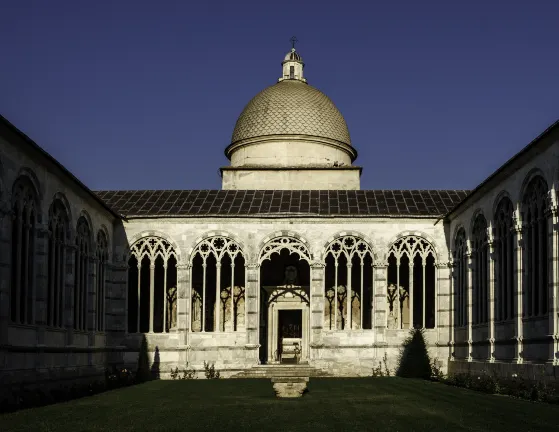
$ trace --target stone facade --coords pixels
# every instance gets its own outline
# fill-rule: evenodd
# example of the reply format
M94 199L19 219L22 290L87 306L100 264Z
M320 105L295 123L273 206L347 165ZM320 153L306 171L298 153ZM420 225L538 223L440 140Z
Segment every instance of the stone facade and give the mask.
M205 363L214 364L224 378L239 375L258 365L300 362L335 376L366 376L386 358L388 367L395 370L402 343L412 327L424 328L429 352L443 370L477 372L490 369L500 374L529 373L543 377L556 375L559 364L559 247L557 201L559 174L559 125L552 126L465 198L454 191L359 191L359 167L350 166L356 156L343 117L327 97L315 89L309 90L302 76L302 60L292 50L278 88L254 99L236 125L235 138L226 151L233 165L222 169L224 189L256 188L281 190L279 194L257 191L171 191L159 194L128 194L124 192L94 193L6 120L0 117L0 384L98 378L111 365L135 368L145 338L152 371L166 379L172 368L191 369L202 375ZM262 105L270 107L263 131L253 119L260 116ZM289 61L301 66L291 79ZM144 203L146 208L127 204L130 198ZM301 100L305 101L305 112L295 112ZM314 194L289 192L308 188ZM280 139L282 146L267 145ZM189 206L178 200L189 197ZM296 91L280 89L297 85ZM296 119L286 123L284 114Z

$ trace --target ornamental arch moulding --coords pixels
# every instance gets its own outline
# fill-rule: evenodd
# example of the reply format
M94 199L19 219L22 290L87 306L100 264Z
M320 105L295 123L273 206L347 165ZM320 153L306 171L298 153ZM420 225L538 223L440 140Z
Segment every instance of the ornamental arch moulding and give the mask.
M317 259L323 262L326 257L328 250L332 243L341 238L346 237L352 237L358 239L366 244L372 257L375 263L380 258L376 250L375 243L371 238L358 231L341 231L328 238L327 242L324 242L321 250L320 255Z
M474 233L474 227L476 219L481 215L486 221L488 220L482 208L478 207L472 214L468 223L469 229L467 232L467 236L471 239ZM455 235L456 233L456 229L454 233Z
M535 178L540 177L542 178L546 185L550 185L552 182L548 175L546 175L544 171L538 167L535 167L528 171L528 172L525 176L519 190L518 200L516 201L522 202L522 201L526 194L526 192L531 183Z
M390 238L387 244L387 249L385 252L385 261L388 260L392 247L395 243L404 238L409 237L421 238L428 243L432 249L435 261L435 264L440 263L441 249L433 237L421 231L404 231Z
M53 195L51 200L47 203L50 209L51 204L56 201L59 201L62 205L64 209L69 222L70 227L73 229L77 221L73 219L73 217L70 204L65 194L59 191Z
M179 246L170 236L165 233L161 231L155 230L145 230L147 231L142 231L131 236L128 240L128 250L136 243L143 238L154 237L162 238L170 244L174 250L175 255L178 263L180 264L182 261L182 254L181 250ZM125 256L125 262L130 258L129 252L131 251L127 250L128 255Z
M301 236L291 231L278 231L268 236L262 240L259 247L258 264L262 264L263 261L270 260L272 255L275 253L280 253L283 249L288 250L290 254L298 254L300 258L310 264L313 260L313 256L310 250L308 241Z
M31 183L33 187L39 203L43 203L44 194L42 189L41 184L36 174L31 168L27 167L22 167L19 172L14 183L14 187L22 178L26 178Z
M200 244L213 238L219 237L227 239L235 243L241 251L247 262L250 262L250 254L247 248L242 240L240 240L239 236L233 234L227 231L219 230L207 232L200 236L193 242L193 246L188 249L187 255L190 262L192 261L195 249L198 249Z
M83 217L87 222L89 229L90 240L90 244L94 244L96 240L95 235L96 235L96 231L92 221L92 219L89 213L84 209L82 209L77 219L75 224L73 226L75 230L74 232L77 232L77 224Z
M506 190L501 190L496 196L493 202L491 216L489 219L493 220L494 219L494 215L496 214L500 204L503 199L507 199L513 203L515 202L512 198L510 193Z

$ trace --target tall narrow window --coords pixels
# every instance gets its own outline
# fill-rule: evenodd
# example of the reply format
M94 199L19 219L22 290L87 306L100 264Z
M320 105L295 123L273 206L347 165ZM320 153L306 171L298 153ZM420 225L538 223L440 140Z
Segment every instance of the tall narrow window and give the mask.
M243 253L239 245L234 241L226 237L217 236L205 240L196 246L192 254L192 320L191 325L192 331L212 331L216 332L227 331L237 331L244 327L245 305L245 262Z
M13 191L12 210L13 208L12 231L11 270L10 313L11 322L22 324L34 324L34 284L35 234L37 195L31 182L26 178L22 177L16 181Z
M334 240L328 247L326 251L325 267L325 325L327 329L339 329L343 330L360 329L372 329L372 307L373 303L372 280L372 272L373 256L370 246L363 240L355 236L347 235Z
M74 329L84 331L89 329L88 322L88 300L90 276L91 240L91 231L87 220L83 216L78 219L76 234L76 245L74 269Z
M128 298L128 332L149 332L164 333L177 326L177 262L176 253L172 245L165 239L158 237L147 237L139 240L131 247L129 263Z
M454 252L455 266L454 285L455 307L455 326L462 327L467 325L467 311L468 295L467 271L468 267L467 263L466 246L466 238L464 229L460 229L457 234L455 240Z
M406 236L401 238L391 246L388 257L387 281L388 285L387 290L389 309L388 324L389 328L435 328L436 322L435 282L436 278L435 263L435 253L431 244L423 238L415 236Z
M480 214L475 218L473 229L472 244L473 248L472 253L472 259L474 264L473 285L473 315L472 324L478 324L486 323L488 320L488 307L489 303L488 290L488 255L487 232L487 224L484 216Z
M523 211L524 241L523 266L525 270L524 279L524 311L527 317L547 315L548 307L548 280L547 269L548 261L547 240L548 236L547 213L547 196L548 188L544 179L539 176L532 179L526 189L523 199L522 207Z
M497 321L511 320L514 316L514 301L513 297L514 293L514 233L512 232L513 222L513 206L511 200L505 197L499 203L495 215L495 277L496 281L495 288L495 316Z
M97 237L96 268L96 282L97 286L96 293L96 317L95 322L97 331L105 331L105 301L106 295L105 291L107 274L108 252L108 243L106 235L103 231L99 231Z
M47 325L51 326L60 327L64 327L65 287L65 270L66 250L68 235L68 216L64 206L60 200L55 200L50 207L49 216L49 233L48 256L48 265L47 269L48 275L47 298Z
M290 66L290 79L295 79L294 66Z

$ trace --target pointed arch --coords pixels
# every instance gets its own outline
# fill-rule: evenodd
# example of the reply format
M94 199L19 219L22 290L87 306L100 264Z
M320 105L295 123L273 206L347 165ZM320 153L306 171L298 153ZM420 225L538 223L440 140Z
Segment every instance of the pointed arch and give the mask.
M13 184L12 191L12 216L11 265L10 314L12 322L23 324L34 324L35 288L35 262L36 226L41 214L38 187L39 182L35 183L36 177L30 175L23 169L20 175Z
M270 260L272 255L279 253L283 250L287 250L291 254L296 254L303 260L310 264L313 259L309 246L309 242L299 235L291 231L279 231L267 237L261 242L259 250L259 264L266 260Z
M177 242L170 236L166 233L162 231L156 230L146 230L135 234L128 239L128 243L130 246L130 248L140 240L147 238L153 237L160 238L164 240L169 243L173 250L175 254L176 258L178 262L182 262L182 253L180 248ZM129 255L126 259L130 259Z
M524 247L522 256L524 273L524 287L523 291L525 308L523 309L526 316L531 317L546 315L548 311L548 219L547 221L549 187L545 179L539 170L533 171L523 190L521 207Z
M397 328L435 328L436 322L436 265L438 261L436 250L432 243L419 232L406 232L397 236L390 246L387 257L387 264L388 300L391 315L388 322L389 326Z
M107 271L109 256L109 246L108 237L104 229L99 229L96 238L96 258L95 263L96 269L95 273L96 277L96 297L95 320L95 327L96 331L105 331L105 308Z
M488 322L489 293L488 284L489 279L488 275L489 269L488 232L488 223L482 212L478 212L473 219L471 241L472 245L473 283L472 296L473 294L472 305L472 310L473 314L472 319L472 324L480 324Z
M355 233L344 232L339 236L332 239L326 245L323 255L323 261L325 265L325 296L326 302L324 310L325 314L324 318L326 328L347 330L356 329L371 329L373 325L372 321L373 315L372 307L374 303L373 284L373 270L374 256L372 248L369 243ZM370 309L364 306L371 305Z
M455 327L463 327L467 325L467 311L468 278L467 274L468 270L468 255L467 238L465 229L462 226L456 233L454 240L453 256L454 272L454 295L455 301L454 316L454 323Z
M67 249L70 244L70 224L69 209L61 198L57 197L51 203L48 213L48 229L49 235L48 239L47 278L47 325L57 327L64 327L65 324L64 319L66 292L66 277Z
M151 235L137 239L130 247L128 289L128 332L166 333L171 328L176 328L177 318L176 312L178 288L177 283L177 253L170 241L161 237Z
M514 221L514 206L508 194L502 193L496 204L494 216L494 226L493 231L495 247L495 263L494 267L495 289L495 321L501 321L512 320L514 316L514 266L515 260L514 256L515 252L513 227Z
M237 331L244 327L245 319L245 268L246 258L242 246L235 240L221 232L212 232L210 236L201 237L189 256L192 270L191 277L191 290L192 300L191 327L193 331L212 331L216 332L227 331Z

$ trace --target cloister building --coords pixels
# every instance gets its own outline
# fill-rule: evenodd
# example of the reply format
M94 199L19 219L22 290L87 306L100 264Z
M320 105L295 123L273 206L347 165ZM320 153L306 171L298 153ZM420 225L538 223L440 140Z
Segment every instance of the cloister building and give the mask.
M431 356L447 371L489 370L503 375L520 372L554 374L559 366L557 189L559 184L559 126L555 123L473 190L360 190L361 167L354 165L357 155L342 115L326 95L306 82L302 57L293 49L284 57L280 80L256 95L241 112L225 152L231 164L221 168L222 190L92 191L2 116L0 120L0 384L96 377L112 364L135 368L142 339L146 339L150 360L165 377L173 367L202 370L204 362L214 363L225 377L238 376L261 365L298 362L332 375L369 375L385 354L392 369L410 328L424 328Z

